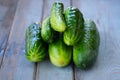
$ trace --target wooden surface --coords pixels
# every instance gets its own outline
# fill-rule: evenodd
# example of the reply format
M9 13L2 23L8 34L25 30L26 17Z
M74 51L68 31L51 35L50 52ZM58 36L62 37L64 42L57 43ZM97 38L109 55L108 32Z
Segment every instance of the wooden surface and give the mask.
M74 6L79 8L84 15L85 19L89 18L94 20L97 26L100 33L100 43L99 54L96 62L92 69L88 70L82 70L77 68L72 64L71 63L68 67L62 68L58 68L52 65L49 60L46 60L42 62L38 63L32 63L28 61L25 57L25 45L24 47L25 41L25 31L30 24L34 22L39 22L41 23L44 19L50 15L50 9L52 4L55 0L0 0L0 80L120 80L120 36L119 38L120 30L120 4L119 6L120 1L118 0L57 0L63 2L65 6L65 8L70 6Z

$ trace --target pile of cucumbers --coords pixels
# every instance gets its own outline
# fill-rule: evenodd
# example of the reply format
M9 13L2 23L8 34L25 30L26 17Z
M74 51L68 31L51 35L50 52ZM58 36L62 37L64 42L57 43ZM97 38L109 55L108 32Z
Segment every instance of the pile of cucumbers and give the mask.
M42 61L47 57L45 56L49 55L49 58L52 64L58 67L64 67L68 65L73 61L74 64L78 67L82 69L88 69L93 65L96 60L98 54L100 39L99 33L97 28L95 24L92 20L84 20L83 15L78 8L72 7L68 7L65 11L64 8L63 3L59 2L54 2L56 3L53 3L51 11L50 16L45 19L42 23L42 25L39 23L34 23L29 26L26 31L26 41L25 45L26 53L26 57L29 61L34 62L38 62Z

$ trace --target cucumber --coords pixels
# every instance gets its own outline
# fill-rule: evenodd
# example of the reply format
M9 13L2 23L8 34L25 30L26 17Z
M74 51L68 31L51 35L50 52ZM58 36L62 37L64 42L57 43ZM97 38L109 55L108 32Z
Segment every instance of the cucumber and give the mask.
M58 38L60 39L54 42L49 44L49 54L50 60L52 63L54 65L58 67L63 67L67 66L70 62L72 58L72 56L73 48L71 46L67 46L63 41L62 37L60 38Z
M79 11L79 9L72 7L68 7L65 11L64 13L67 26L67 28L65 32L64 33L64 37L63 35L64 39L63 37L65 43L69 46L73 46L74 45L80 40L82 31L83 31L84 21L82 13Z
M63 4L59 2L55 2L55 4L54 2L52 6L50 20L51 26L54 30L60 32L64 32L66 28L66 23L65 22L63 13L64 9Z
M34 23L32 24L27 28L26 32L25 47L26 53L26 57L29 61L34 62L38 62L44 60L47 52L47 44L42 40L41 35L41 29L39 24Z
M42 24L41 32L41 36L44 41L48 43L50 43L54 41L56 34L56 32L51 28L50 19L49 17L45 19Z
M94 63L97 57L99 48L100 38L98 30L95 24L92 20L86 20L84 24L84 30L82 40L77 44L73 47L73 58L74 64L78 67L82 69L87 69L91 68L91 67Z

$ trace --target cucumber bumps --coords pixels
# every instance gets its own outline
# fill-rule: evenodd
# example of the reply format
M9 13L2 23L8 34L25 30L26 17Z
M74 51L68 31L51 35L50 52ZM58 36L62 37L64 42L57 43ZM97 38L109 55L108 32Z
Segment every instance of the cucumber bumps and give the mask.
M63 37L64 41L68 46L72 46L76 44L78 41L79 43L80 37L81 39L81 34L83 30L84 22L83 16L81 12L80 13L79 9L71 7L68 7L65 11L64 15L65 13L65 18L67 26L65 33L64 31L64 36Z
M41 32L40 25L38 24L34 23L30 25L26 31L26 42L25 46L26 50L26 57L29 61L34 62L38 62L44 60L47 52L46 53L47 49L47 44L42 40L41 36Z
M52 29L51 26L50 22L50 18L49 17L45 19L42 24L41 32L41 36L44 41L48 43L52 43L54 40L56 36L56 34L57 32Z
M66 25L63 14L64 9L63 4L59 2L55 2L52 6L51 14L50 18L51 26L55 31L61 32L65 31L66 27Z
M74 46L73 51L73 58L74 64L78 67L82 69L89 69L94 63L96 59L98 52L100 40L100 37L98 31L94 22L90 20L86 20L84 26L84 30L83 34L82 41L81 41L76 45Z

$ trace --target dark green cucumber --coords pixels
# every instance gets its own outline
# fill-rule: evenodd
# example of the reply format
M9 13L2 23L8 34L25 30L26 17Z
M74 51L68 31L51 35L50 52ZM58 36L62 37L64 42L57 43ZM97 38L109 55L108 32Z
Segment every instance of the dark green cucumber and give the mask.
M50 60L52 63L54 65L58 67L63 67L67 66L70 62L72 57L72 51L73 51L71 46L67 46L63 41L62 38L54 42L49 44L49 54Z
M67 28L65 32L64 33L64 37L63 35L64 39L64 42L68 45L74 46L72 45L74 45L80 40L81 36L81 32L83 31L84 21L82 13L79 11L79 9L71 7L68 7L65 11L64 16L65 14L65 19L67 24Z
M29 61L34 62L38 62L43 60L43 58L44 60L46 55L47 51L46 53L47 49L47 44L42 40L41 36L41 32L40 25L35 23L34 23L30 25L26 31L26 41L25 45L26 43L25 49L26 47L26 57Z
M91 20L86 20L84 26L84 30L82 40L77 44L73 47L73 58L74 64L78 67L82 69L89 69L94 63L96 59L98 52L99 47L100 39L99 33L94 22Z
M52 6L51 14L50 19L51 27L56 31L61 32L65 31L66 27L66 25L63 14L64 9L63 4L59 2L55 2Z
M56 32L51 28L50 19L51 18L47 18L43 21L41 31L41 36L44 41L48 43L50 43L54 41L56 34Z

